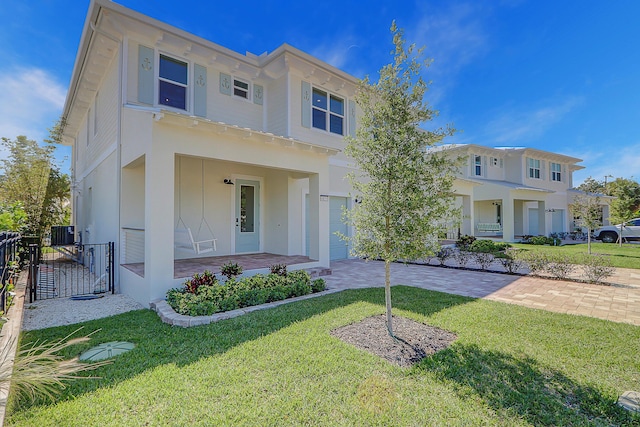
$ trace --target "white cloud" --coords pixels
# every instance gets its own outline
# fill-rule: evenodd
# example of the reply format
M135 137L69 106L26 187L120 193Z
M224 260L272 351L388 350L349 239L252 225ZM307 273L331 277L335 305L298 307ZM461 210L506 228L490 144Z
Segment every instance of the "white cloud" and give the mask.
M491 10L483 10L481 6L475 3L467 3L447 2L445 9L438 10L431 6L421 12L423 16L418 21L415 27L407 29L408 40L415 40L416 46L426 46L425 55L433 60L426 75L426 79L435 81L428 96L431 103L437 104L444 99L449 88L456 84L456 76L460 70L488 53L490 48L489 33L486 27L486 22Z
M0 92L2 96L0 100L0 136L12 139L19 135L25 135L29 138L40 141L48 135L47 129L52 127L62 110L66 93L66 88L58 82L56 78L46 71L38 68L12 68L0 70Z
M592 177L597 180L603 181L605 176L612 176L615 178L632 178L639 182L640 178L640 146L640 142L634 144L625 146L614 150L609 146L603 146L603 151L598 151L590 150L579 153L568 154L583 159L582 165L586 168L574 173L574 185L578 185L588 177Z
M485 133L488 141L500 144L516 145L520 142L535 139L541 136L554 125L559 122L569 113L584 102L584 98L575 96L571 96L537 108L526 110L511 110L506 106L500 109L507 111L488 123L485 128Z

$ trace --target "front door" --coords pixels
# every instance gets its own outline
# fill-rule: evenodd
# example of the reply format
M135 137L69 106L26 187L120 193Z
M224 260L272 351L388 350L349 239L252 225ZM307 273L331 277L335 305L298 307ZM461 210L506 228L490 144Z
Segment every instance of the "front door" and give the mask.
M259 252L260 248L260 183L256 181L243 180L237 179L235 183L236 196L235 194L236 204L235 227L236 253L242 253Z

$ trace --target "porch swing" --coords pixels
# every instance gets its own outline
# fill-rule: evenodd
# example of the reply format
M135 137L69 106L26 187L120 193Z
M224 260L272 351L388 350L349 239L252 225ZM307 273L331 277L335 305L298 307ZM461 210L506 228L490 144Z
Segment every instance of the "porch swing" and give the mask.
M197 255L217 251L216 240L212 230L207 221L205 216L204 179L204 160L201 160L201 196L202 200L201 211L201 220L195 238L192 232L191 228L187 227L181 216L181 190L180 185L182 180L181 175L181 160L179 157L178 164L178 173L180 182L179 187L179 215L174 234L174 244L176 248L191 250Z

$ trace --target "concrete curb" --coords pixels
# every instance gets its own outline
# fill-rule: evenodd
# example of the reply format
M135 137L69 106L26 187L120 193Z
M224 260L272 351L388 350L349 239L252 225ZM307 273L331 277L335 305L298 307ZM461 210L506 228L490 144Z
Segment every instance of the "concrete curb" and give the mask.
M0 348L4 348L10 346L8 350L8 361L9 367L12 371L22 322L24 304L26 296L27 271L23 270L19 277L14 290L16 294L13 300L13 304L8 311L8 322L4 324L0 333ZM4 425L7 401L10 390L10 385L5 389L0 389L0 427Z
M324 291L264 304L214 314L210 316L189 316L180 314L174 311L165 300L155 300L150 303L150 308L155 311L163 322L173 326L186 327L199 326L208 324L241 316L255 311L269 309L295 302L340 292L344 289L330 289Z

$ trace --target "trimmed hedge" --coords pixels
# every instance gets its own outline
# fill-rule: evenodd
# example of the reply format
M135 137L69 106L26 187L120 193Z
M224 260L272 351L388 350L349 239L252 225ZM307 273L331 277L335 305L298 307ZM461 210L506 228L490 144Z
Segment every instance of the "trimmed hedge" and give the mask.
M309 274L305 271L300 270L282 274L260 274L248 277L237 278L232 277L223 283L219 282L214 275L207 271L201 275L197 274L185 282L183 287L171 289L166 294L167 303L179 314L194 316L211 315L215 313L277 301L322 291L326 288L323 278L311 281Z

